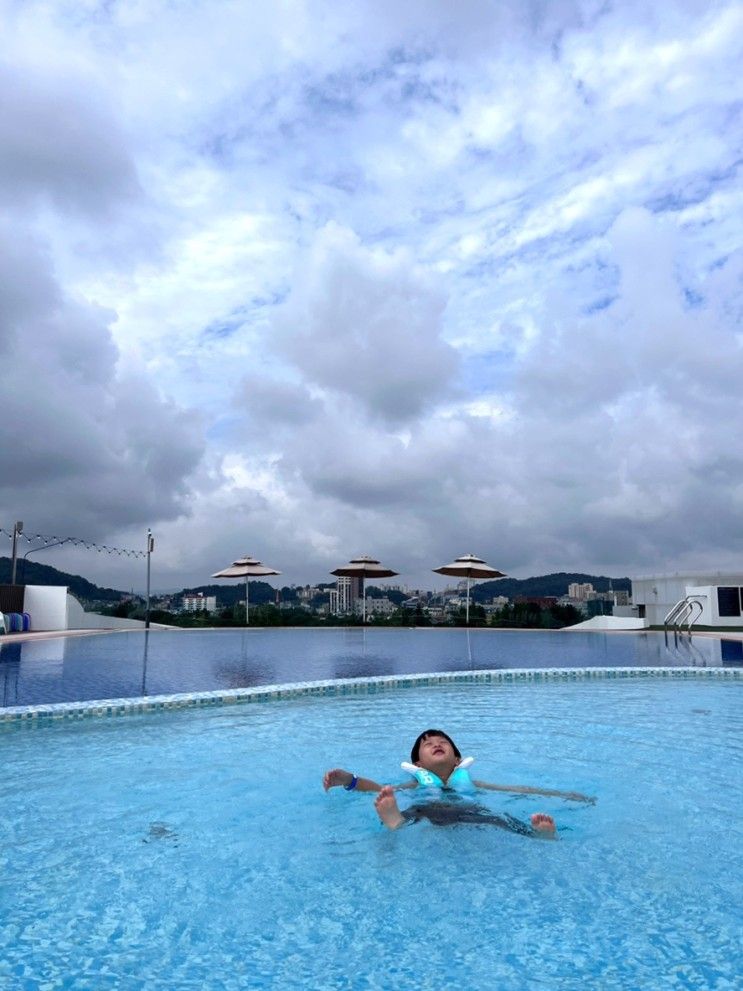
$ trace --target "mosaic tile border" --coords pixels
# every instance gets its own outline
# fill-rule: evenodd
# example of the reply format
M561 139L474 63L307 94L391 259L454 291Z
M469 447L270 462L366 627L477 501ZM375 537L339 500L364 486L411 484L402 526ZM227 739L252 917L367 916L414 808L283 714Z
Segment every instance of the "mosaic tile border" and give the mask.
M602 668L485 670L477 671L382 676L370 679L344 679L293 683L252 688L166 695L0 708L0 724L44 725L56 720L78 720L97 717L122 716L171 710L281 701L302 698L372 695L387 691L454 684L510 684L524 682L552 682L602 679L655 678L670 680L686 680L704 678L743 680L743 668Z

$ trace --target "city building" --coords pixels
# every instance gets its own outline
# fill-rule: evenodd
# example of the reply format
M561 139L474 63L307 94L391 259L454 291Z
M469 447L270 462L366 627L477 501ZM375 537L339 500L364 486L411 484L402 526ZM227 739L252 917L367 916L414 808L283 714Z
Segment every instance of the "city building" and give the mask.
M363 592L363 579L356 577L341 576L336 579L336 590L330 589L330 613L334 615L352 614L356 611L356 602L361 600Z
M296 593L300 602L308 602L317 596L320 595L322 590L317 587L308 585L306 586L297 588Z
M213 612L217 612L216 596L204 596L202 592L190 595L184 595L182 599L182 605L181 607L183 612L201 612L199 611Z
M455 612L466 608L466 597L462 597L458 595L454 595L446 598L444 607L447 612Z
M573 600L582 602L587 600L590 593L595 592L592 583L570 583L568 587L568 597Z
M377 615L386 616L390 615L396 611L397 607L391 600L386 597L376 598L368 597L366 603L366 613L367 617ZM361 613L363 605L363 600L358 599L357 604L356 612Z
M543 609L548 609L552 606L558 603L557 597L551 596L537 596L519 595L514 597L514 604L527 604L536 606Z

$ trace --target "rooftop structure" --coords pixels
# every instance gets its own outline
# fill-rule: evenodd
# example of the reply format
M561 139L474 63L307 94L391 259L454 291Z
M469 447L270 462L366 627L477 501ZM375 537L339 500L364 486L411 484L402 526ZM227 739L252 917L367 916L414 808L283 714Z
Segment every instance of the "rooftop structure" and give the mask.
M700 605L694 618L696 625L720 627L743 627L743 573L689 573L683 574L651 576L632 579L632 609L638 618L645 619L647 626L662 626L666 617L676 604L687 598L696 600Z

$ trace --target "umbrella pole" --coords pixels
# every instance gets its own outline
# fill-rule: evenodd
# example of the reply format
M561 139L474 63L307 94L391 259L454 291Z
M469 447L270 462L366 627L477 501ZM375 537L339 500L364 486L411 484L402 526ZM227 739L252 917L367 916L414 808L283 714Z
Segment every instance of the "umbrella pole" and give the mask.
M249 624L249 577L250 576L246 575L246 626L250 625Z
M466 607L466 625L469 626L469 617L470 595L470 580L468 576L466 580L467 584Z

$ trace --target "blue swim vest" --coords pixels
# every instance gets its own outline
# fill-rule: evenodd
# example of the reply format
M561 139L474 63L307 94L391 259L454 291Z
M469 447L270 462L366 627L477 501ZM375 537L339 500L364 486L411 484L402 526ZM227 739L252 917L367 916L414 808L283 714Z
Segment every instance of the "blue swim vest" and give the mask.
M475 791L476 787L471 777L468 769L475 760L471 756L463 759L454 770L445 784L437 774L407 762L402 762L401 767L416 778L418 784L424 787L433 787L441 789L452 790L462 793Z

